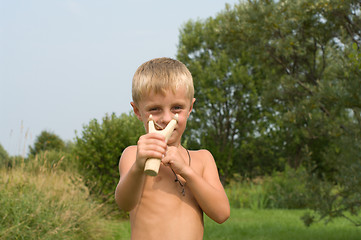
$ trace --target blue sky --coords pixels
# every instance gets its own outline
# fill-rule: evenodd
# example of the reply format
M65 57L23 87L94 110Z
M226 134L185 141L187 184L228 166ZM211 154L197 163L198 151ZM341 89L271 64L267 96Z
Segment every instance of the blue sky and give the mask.
M175 57L176 53L180 28L188 20L204 19L215 15L225 8L225 3L234 4L239 0L184 0L180 1L170 0L49 0L0 0L0 144L12 155L20 155L28 153L28 145L32 145L36 137L43 129L59 135L65 141L74 139L76 130L81 133L83 125L95 118L100 119L108 113L128 113L131 109L131 79L138 66L147 60L157 57Z

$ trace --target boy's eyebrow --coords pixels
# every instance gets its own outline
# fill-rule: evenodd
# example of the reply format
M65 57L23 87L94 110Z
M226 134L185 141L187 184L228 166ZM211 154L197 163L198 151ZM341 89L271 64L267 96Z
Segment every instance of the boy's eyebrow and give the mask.
M147 105L146 103L145 108L149 108L160 107L161 105L157 103L150 103L148 104Z

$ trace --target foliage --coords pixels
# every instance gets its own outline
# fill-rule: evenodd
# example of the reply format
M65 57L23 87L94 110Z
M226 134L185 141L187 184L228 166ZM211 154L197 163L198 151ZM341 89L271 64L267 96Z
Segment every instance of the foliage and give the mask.
M228 7L225 11L214 18L209 18L205 21L190 21L182 28L177 57L188 66L194 78L196 104L189 123L189 130L184 134L192 148L206 148L210 150L216 159L222 177L226 179L234 173L238 173L252 177L260 174L271 173L273 169L281 169L283 165L282 158L274 147L272 141L278 141L278 137L270 126L272 117L261 104L264 81L264 74L259 70L253 54L249 50L249 43L244 41L242 35L245 27L244 18L249 13L242 13L238 15Z
M360 211L361 206L357 198L360 193L359 184L354 184L358 180L345 180L350 172L349 167L360 163L360 154L348 154L350 148L359 149L361 132L361 71L361 33L360 2L355 0L301 0L259 1L248 0L232 6L227 5L225 10L213 18L187 22L182 29L178 49L178 58L188 66L194 76L197 102L194 114L189 125L193 128L185 134L187 139L199 139L199 141L188 141L192 146L208 148L214 155L223 178L230 178L235 172L252 178L259 175L271 174L275 170L283 170L284 163L293 168L305 167L310 176L307 183L314 194L325 202L331 201L339 206L340 214L332 214L334 204L320 204L313 207L321 212L328 212L332 216L341 216L340 212L348 211L352 213ZM348 189L339 194L336 201L331 193L336 183L339 189ZM352 172L354 179L361 179L361 172Z
M9 169L5 168L0 168L0 183L1 187L0 196L0 239L98 239L108 234L103 225L101 220L104 207L91 201L89 197L89 192L82 179L78 174L69 171L65 172L58 168L62 163L61 159L56 161L59 165L50 167L47 163L54 161L51 159L47 159L45 154L42 157L29 159L28 161L20 165L16 165Z
M339 166L337 173L335 173L335 180L336 184L332 182L320 180L317 176L311 175L308 187L312 192L308 207L316 211L303 216L305 223L309 225L316 221L324 220L329 223L333 218L340 217L345 218L352 222L356 226L361 226L361 217L360 213L361 203L361 178L358 177L361 170L361 146L360 142L350 142L349 139L343 139L344 148L341 152L337 147L333 154L325 153L328 156L332 157L331 161L337 162ZM356 156L357 161L353 160Z
M0 166L3 166L8 164L8 162L9 156L7 152L0 143Z
M274 172L271 177L266 178L264 182L265 193L269 202L269 208L292 209L303 209L309 207L309 200L311 193L307 188L306 181L308 176L307 171L303 168L299 168L296 170L287 166L284 172Z
M118 162L122 152L127 146L136 144L139 137L145 131L142 122L138 120L134 114L123 114L118 117L114 114L104 116L100 124L96 119L91 120L88 125L84 125L81 136L77 136L74 149L74 153L79 164L79 170L87 180L86 184L91 188L91 192L105 200L109 198L113 199L114 190L119 180Z
M34 143L34 147L29 146L30 154L30 155L34 156L42 151L53 150L58 150L60 151L65 149L65 144L63 140L57 135L53 133L43 130L40 134L36 139Z

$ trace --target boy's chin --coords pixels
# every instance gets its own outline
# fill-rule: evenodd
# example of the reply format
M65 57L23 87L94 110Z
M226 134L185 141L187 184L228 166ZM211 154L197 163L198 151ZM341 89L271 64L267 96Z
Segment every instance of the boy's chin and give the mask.
M168 140L167 144L171 146L174 145L178 144L180 141L176 135L176 134L173 133L169 139Z

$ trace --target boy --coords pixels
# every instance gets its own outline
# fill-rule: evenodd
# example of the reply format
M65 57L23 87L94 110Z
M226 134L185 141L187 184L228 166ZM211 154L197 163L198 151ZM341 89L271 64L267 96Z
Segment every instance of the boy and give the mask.
M203 212L216 222L221 223L228 219L230 212L229 202L219 178L215 162L210 152L206 150L190 151L181 146L181 138L186 126L186 123L195 103L193 82L191 74L183 63L169 58L157 58L149 61L140 66L133 77L132 88L133 101L131 104L136 115L143 123L148 132L148 121L151 114L157 129L164 129L173 118L178 113L178 122L167 143L163 135L157 133L147 133L139 138L137 146L130 146L123 151L119 164L120 179L116 189L115 196L118 206L125 211L130 211L131 234L132 239L143 240L179 239L190 240L203 238ZM162 160L158 175L154 177L145 175L144 170L145 163L148 158L157 158Z

